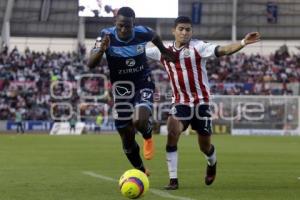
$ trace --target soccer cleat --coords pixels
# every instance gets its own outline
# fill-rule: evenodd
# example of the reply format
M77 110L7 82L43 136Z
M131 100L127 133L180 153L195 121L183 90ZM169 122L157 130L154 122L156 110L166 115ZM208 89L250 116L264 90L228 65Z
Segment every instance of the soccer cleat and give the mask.
M214 181L216 176L216 167L217 163L216 163L212 166L207 165L205 180L205 184L207 185L211 185Z
M151 160L153 158L154 154L154 142L152 138L148 138L150 139L144 140L143 150L144 158L147 160Z
M170 180L169 184L164 187L165 190L177 190L179 188L178 179L177 178L175 179L170 179Z

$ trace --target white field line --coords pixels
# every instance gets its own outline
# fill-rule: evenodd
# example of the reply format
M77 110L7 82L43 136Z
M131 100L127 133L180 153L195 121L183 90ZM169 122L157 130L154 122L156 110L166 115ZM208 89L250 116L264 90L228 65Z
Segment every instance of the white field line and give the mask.
M182 200L196 200L191 198L186 197L176 196L164 191L158 189L154 189L152 188L148 191L158 196L171 199ZM117 182L119 181L110 177L105 176L91 171L83 171L82 173L84 174L92 177L101 179L107 181L113 182Z

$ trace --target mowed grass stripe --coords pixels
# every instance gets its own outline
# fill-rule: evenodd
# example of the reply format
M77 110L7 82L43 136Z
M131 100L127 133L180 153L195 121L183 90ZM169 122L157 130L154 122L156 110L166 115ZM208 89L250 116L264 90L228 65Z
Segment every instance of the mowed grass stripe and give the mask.
M0 135L0 200L30 200L34 199L45 200L100 200L111 200L122 199L117 184L106 184L88 176L78 176L83 171L90 171L101 174L111 178L117 180L125 170L132 168L123 153L119 135L52 136L44 135L28 135ZM218 165L218 172L216 182L210 187L205 186L203 178L205 171L206 162L197 145L197 139L195 135L182 136L178 145L179 157L179 168L180 190L168 192L175 196L182 196L197 200L298 200L300 195L300 183L299 179L300 173L300 137L277 137L255 136L248 137L215 135L212 140L217 149ZM156 150L155 159L144 162L151 171L150 183L152 188L161 190L168 182L168 177L165 154L165 148L166 136L155 136ZM147 200L161 200L166 199L150 192L142 199ZM137 136L138 143L142 145L142 138Z

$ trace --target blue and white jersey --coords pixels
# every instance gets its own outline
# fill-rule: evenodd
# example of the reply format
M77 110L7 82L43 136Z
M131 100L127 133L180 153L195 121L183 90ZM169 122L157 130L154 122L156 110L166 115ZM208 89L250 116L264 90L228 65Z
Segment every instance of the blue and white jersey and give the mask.
M133 33L131 38L127 41L124 41L119 38L116 31L116 27L106 28L101 31L99 37L103 38L105 34L108 34L110 38L110 46L105 52L110 72L110 79L113 84L116 81L131 81L135 84L137 84L141 81L145 80L150 74L150 70L147 64L147 60L145 52L145 47L148 41L152 41L154 36L154 32L150 28L142 26L135 26L133 29Z

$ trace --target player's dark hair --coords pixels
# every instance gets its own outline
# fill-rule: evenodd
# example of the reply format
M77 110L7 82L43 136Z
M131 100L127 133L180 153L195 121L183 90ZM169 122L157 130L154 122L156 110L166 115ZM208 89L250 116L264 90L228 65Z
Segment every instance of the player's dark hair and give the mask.
M180 23L184 23L191 24L192 26L192 22L190 18L186 16L180 16L176 18L174 22L174 28L176 28L176 26Z
M135 18L135 13L133 9L129 7L122 7L118 10L117 14L118 15L116 16L121 15L125 17L130 17Z

